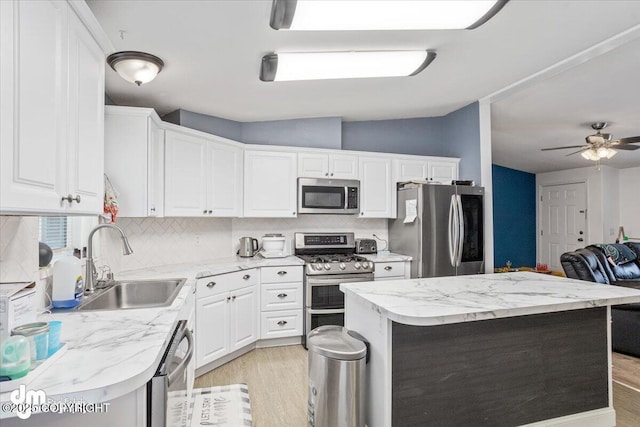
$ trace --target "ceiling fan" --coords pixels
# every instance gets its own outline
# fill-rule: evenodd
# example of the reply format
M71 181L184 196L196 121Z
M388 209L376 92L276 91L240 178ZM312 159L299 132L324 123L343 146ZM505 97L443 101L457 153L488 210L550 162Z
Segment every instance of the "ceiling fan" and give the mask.
M585 138L587 145L578 145L548 148L545 148L540 151L546 151L575 148L581 149L566 155L569 156L580 153L586 159L596 161L605 158L609 159L616 155L618 150L624 150L631 151L640 149L640 146L632 145L640 142L640 136L636 136L612 140L612 135L608 133L600 133L609 124L606 122L598 122L590 124L596 133Z

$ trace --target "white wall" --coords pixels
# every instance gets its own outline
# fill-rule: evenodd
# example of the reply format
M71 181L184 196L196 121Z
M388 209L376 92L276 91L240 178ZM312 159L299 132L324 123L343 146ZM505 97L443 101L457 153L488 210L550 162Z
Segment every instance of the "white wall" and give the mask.
M624 227L626 235L640 239L640 167L624 169L618 171L619 197L619 207L620 225Z

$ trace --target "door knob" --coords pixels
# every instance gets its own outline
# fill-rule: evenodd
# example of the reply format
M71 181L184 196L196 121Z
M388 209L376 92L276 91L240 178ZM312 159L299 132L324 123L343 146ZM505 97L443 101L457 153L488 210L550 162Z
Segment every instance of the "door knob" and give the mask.
M69 194L65 197L61 197L62 201L66 200L67 201L70 203L74 201L75 201L78 203L82 202L81 201L81 199L80 195L76 195L75 199L71 194Z
M579 242L583 242L585 240L583 238L579 238L577 239Z
M582 235L585 233L581 230L580 232L579 230L579 234Z

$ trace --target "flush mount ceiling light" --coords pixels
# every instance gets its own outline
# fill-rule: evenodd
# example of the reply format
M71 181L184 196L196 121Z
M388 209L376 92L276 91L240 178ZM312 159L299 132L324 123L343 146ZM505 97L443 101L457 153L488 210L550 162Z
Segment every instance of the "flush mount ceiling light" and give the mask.
M332 30L431 30L454 29L474 29L485 23L499 11L509 0L448 0L410 1L400 0L390 1L376 0L372 1L358 0L337 1L315 0L273 0L270 23L271 27L277 30L309 30L313 31Z
M123 51L111 54L107 58L107 63L124 79L139 86L142 84L152 81L162 69L164 66L164 62L156 56L147 53L134 51Z
M436 57L435 51L367 51L345 52L278 53L265 55L262 59L260 77L261 81L285 81L360 78L412 76L419 73L429 65Z

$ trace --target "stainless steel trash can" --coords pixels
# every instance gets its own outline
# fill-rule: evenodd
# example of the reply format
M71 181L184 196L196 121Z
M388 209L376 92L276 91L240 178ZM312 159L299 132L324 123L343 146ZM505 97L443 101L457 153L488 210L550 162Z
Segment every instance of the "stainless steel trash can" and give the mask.
M341 326L319 326L310 332L307 339L308 349L309 374L308 401L308 425L315 427L364 427L365 405L365 393L367 342L362 336Z

